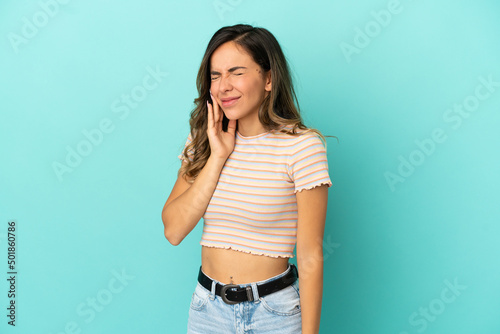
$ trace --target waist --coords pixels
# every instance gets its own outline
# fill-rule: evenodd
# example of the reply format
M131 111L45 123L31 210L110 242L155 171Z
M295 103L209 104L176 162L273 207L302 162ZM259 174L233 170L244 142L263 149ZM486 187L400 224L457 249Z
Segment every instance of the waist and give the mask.
M268 256L251 254L236 250L202 246L202 269L204 273L221 283L226 284L244 284L266 280L282 273L288 268L288 257L272 257Z

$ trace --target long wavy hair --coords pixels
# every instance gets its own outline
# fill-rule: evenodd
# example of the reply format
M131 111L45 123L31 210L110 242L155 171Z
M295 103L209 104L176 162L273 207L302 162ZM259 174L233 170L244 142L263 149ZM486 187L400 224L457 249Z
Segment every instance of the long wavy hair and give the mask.
M324 136L319 130L306 127L301 119L299 104L295 93L288 63L277 40L267 29L244 24L237 24L220 28L213 36L208 44L199 69L196 81L199 97L194 100L195 109L191 111L189 122L190 126L191 142L184 148L183 153L185 157L191 156L187 163L182 165L179 171L179 175L185 175L189 178L188 182L192 183L205 165L211 153L207 132L208 112L206 101L210 99L210 60L213 53L218 47L227 42L233 41L244 49L260 67L264 76L270 69L272 83L271 92L264 99L258 113L258 117L263 127L268 131L275 131L295 136L309 132L314 132L318 134L326 146L326 137L338 137L332 136ZM222 127L226 132L229 119L223 114ZM305 130L297 133L297 129Z

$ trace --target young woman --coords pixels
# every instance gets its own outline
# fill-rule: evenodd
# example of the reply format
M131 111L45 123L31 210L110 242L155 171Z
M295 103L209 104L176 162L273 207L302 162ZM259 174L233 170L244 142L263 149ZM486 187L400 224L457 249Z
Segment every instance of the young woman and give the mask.
M239 24L222 28L215 33L208 45L197 76L199 98L195 99L196 108L191 112L190 131L183 151L179 158L183 160L176 182L162 212L165 236L171 244L178 245L192 230L203 216L204 220L200 271L189 309L188 333L319 333L323 285L323 253L322 244L327 207L328 189L332 184L329 175L324 137L319 131L305 127L294 101L295 95L287 61L275 37L266 29ZM297 267L288 262L291 257L297 244Z

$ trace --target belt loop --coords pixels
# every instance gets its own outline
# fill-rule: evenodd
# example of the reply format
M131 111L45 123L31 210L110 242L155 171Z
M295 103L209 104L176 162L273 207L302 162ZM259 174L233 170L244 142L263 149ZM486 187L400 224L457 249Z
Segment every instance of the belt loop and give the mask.
M253 301L256 302L260 299L260 297L258 291L257 284L255 283L251 283L251 285L253 293Z
M212 280L212 283L210 295L210 299L213 300L215 299L216 284L217 284L216 280Z

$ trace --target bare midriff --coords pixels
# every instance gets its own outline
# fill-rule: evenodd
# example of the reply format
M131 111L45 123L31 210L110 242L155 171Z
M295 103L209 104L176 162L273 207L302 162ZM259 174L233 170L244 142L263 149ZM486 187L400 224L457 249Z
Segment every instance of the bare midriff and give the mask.
M255 282L262 281L280 274L284 272L288 267L288 262L289 258L285 257L274 257L262 255L257 255L231 249L202 246L202 269L205 274L214 279L224 284L245 284Z

